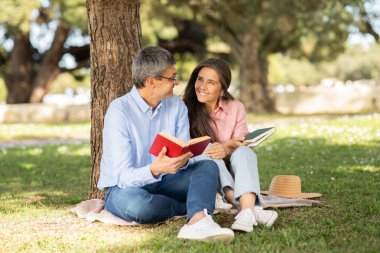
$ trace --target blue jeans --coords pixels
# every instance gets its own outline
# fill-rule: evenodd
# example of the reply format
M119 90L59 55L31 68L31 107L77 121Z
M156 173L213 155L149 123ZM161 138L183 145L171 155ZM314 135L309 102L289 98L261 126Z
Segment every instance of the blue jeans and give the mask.
M181 170L174 174L164 175L161 181L141 187L133 187L121 188L114 186L108 189L105 195L105 209L119 217L128 221L134 221L141 224L151 224L164 221L178 215L187 215L187 221L196 213L205 209L212 215L215 207L215 196L217 188L219 172L217 165L210 160L196 162L188 166L185 170Z

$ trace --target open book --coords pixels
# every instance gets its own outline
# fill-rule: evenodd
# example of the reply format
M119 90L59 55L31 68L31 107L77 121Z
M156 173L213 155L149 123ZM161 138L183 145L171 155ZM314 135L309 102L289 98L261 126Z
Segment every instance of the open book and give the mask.
M200 137L196 138L190 140L186 143L179 139L169 134L164 132L157 133L157 135L151 146L149 152L153 155L158 156L164 146L167 148L166 155L170 157L177 157L190 151L193 153L193 156L197 156L203 153L207 146L211 142L211 137L207 136Z
M252 132L245 136L245 142L246 142L250 143L246 146L251 147L255 147L265 140L266 139L276 131L275 127L268 127L270 128L266 128L258 129Z

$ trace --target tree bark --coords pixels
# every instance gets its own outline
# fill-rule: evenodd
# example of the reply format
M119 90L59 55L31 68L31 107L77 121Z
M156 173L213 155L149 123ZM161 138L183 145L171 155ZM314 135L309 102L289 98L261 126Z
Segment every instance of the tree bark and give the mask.
M92 168L91 172L89 198L103 198L103 192L97 189L97 185L100 172L100 162L102 154L102 133L104 116L109 105L112 100L127 93L133 86L132 80L131 67L132 59L141 47L141 29L139 12L140 4L140 0L132 0L128 1L118 0L87 0L87 10L89 23L90 45L91 83L92 96L91 107L91 150Z
M29 40L29 33L19 32L15 34L14 45L10 58L9 73L6 73L5 84L8 91L6 101L9 104L23 103L27 103L32 90L31 81L33 77L32 58L31 46Z
M49 90L52 83L60 73L60 68L58 64L62 57L64 47L64 43L68 36L70 28L69 26L61 22L56 29L54 39L51 46L44 56L42 63L34 80L32 86L32 93L29 99L31 103L41 103L43 98Z
M240 78L241 82L240 93L240 98L245 105L247 111L260 113L267 112L274 112L275 110L274 99L270 97L268 86L268 65L267 54L259 49L258 45L259 45L258 37L256 32L256 28L253 24L248 33L243 37L243 49L240 64Z
M275 110L274 100L272 97L268 88L268 65L267 54L260 50L259 47L260 43L256 25L254 20L250 23L249 28L243 35L239 35L234 29L228 21L230 19L218 19L206 13L205 17L209 23L213 24L213 27L225 42L230 45L232 54L236 60L240 68L240 99L245 105L247 111L252 112L274 112Z
M10 69L8 73L5 72L5 81L8 93L6 101L8 104L29 103L40 103L49 90L51 85L61 71L58 64L62 57L65 42L69 33L70 27L64 24L60 23L56 29L54 39L51 46L44 56L41 64L36 72L32 57L32 51L29 38L29 33L16 33L14 41L14 46L12 50L10 61Z

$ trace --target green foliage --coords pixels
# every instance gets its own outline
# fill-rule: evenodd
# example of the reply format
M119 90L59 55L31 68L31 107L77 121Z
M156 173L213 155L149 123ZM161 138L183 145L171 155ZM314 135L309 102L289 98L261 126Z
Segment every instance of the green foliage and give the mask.
M349 33L349 27L357 24L354 18L354 10L363 6L363 1L344 2L340 1L296 1L292 0L278 1L273 0L269 1L236 1L218 0L194 1L190 2L181 0L166 1L168 6L180 6L184 8L190 7L198 21L207 25L208 30L218 35L233 48L237 50L244 45L245 35L254 32L261 53L265 54L290 51L295 57L306 56L312 60L332 59L344 49L344 45Z
M280 54L271 55L269 59L269 82L272 84L282 84L307 85L318 84L322 79L329 78L335 78L342 81L353 80L351 81L364 79L380 81L380 63L379 59L380 51L380 46L374 43L367 49L365 49L359 45L348 47L346 51L340 55L335 60L327 62L315 63L305 59L296 59Z
M58 13L58 15L62 21L68 24L73 28L79 28L82 32L83 34L87 34L88 32L87 12L86 5L86 0L52 0L53 5L57 6L59 9L60 13Z
M140 13L142 32L142 42L143 46L154 45L158 45L158 40L161 39L168 40L172 40L178 36L178 31L174 24L176 18L187 19L191 13L187 7L181 8L173 5L169 6L166 5L166 1L146 0L141 2Z
M315 66L309 61L305 59L299 60L286 57L280 54L272 55L269 59L269 82L272 84L283 84L306 85L316 84L322 79L318 72Z
M44 5L41 4L42 1L34 0L6 0L1 4L0 15L0 24L4 24L18 29L24 32L29 32L31 21L40 24L44 24L53 20L60 20L74 27L80 28L82 30L87 34L87 17L85 0L57 0L45 1Z
M380 63L379 59L380 51L380 45L376 44L372 44L368 50L363 50L363 48L358 45L347 50L347 52L339 56L333 63L329 63L321 64L321 68L324 73L328 73L337 78L344 81L349 80L372 79L380 81Z
M1 2L0 15L0 25L3 24L7 25L9 27L17 27L20 31L25 32L29 32L30 28L30 21L32 17L32 11L40 6L40 1L36 0L5 0Z
M50 93L64 93L64 91L68 88L75 90L79 89L77 88L90 89L91 85L89 71L82 69L79 70L77 70L73 73L63 73L58 76L56 80L52 83L52 87L50 91Z
M291 124L276 124L277 132L270 139L255 149L259 159L261 187L268 189L272 177L279 174L296 174L302 178L302 192L322 192L323 205L316 207L278 209L279 217L273 228L256 227L252 233L236 233L233 242L229 244L218 243L214 244L180 240L176 239L179 228L183 225L184 220L166 222L160 225L132 227L119 227L78 219L67 211L77 203L87 198L88 180L90 173L90 149L88 144L80 145L65 145L4 149L0 150L0 212L2 243L2 250L8 252L24 251L29 252L203 252L378 252L380 248L380 221L378 217L380 210L380 159L378 155L380 151L380 114L366 116L342 117L337 119L309 121L303 119L298 123L293 119ZM233 220L233 215L222 214L214 217L222 226L230 226ZM276 119L275 115L269 118Z

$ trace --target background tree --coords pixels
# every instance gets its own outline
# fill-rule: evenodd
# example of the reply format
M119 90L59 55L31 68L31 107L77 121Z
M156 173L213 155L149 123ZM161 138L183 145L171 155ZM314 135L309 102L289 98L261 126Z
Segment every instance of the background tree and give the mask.
M41 102L43 97L48 91L55 78L61 73L67 71L73 71L84 66L89 67L88 54L89 50L88 45L82 45L78 46L68 43L68 38L75 32L78 39L78 33L87 33L87 22L86 15L85 0L71 0L67 1L59 0L42 1L32 0L6 0L2 4L0 11L0 26L3 36L0 36L1 43L0 50L0 76L4 79L8 94L5 102L12 104L15 103ZM68 69L59 64L64 54L71 54L76 60L76 67ZM53 38L50 43L48 36L53 34Z
M91 40L90 48L91 70L91 88L92 92L91 111L91 148L92 166L89 198L100 198L104 195L96 187L99 178L100 166L100 161L102 153L102 133L104 116L109 105L112 100L127 93L133 87L131 71L132 59L141 47L141 34L139 10L140 6L140 0L134 0L126 1L120 0L87 0L87 8L89 24L89 32Z
M240 67L240 90L241 98L249 111L261 112L274 110L274 104L270 96L268 88L268 55L275 53L288 53L295 57L306 57L315 62L323 59L327 60L335 57L345 49L345 44L351 28L360 24L368 25L366 29L363 25L361 31L368 31L371 24L365 11L364 4L370 1L309 1L287 0L280 1L270 0L242 0L238 1L222 0L206 0L202 1L190 1L190 6L194 14L193 19L207 26L208 30L217 35L230 46L232 54ZM182 5L184 9L189 6L189 2L184 0L164 1L176 6Z

